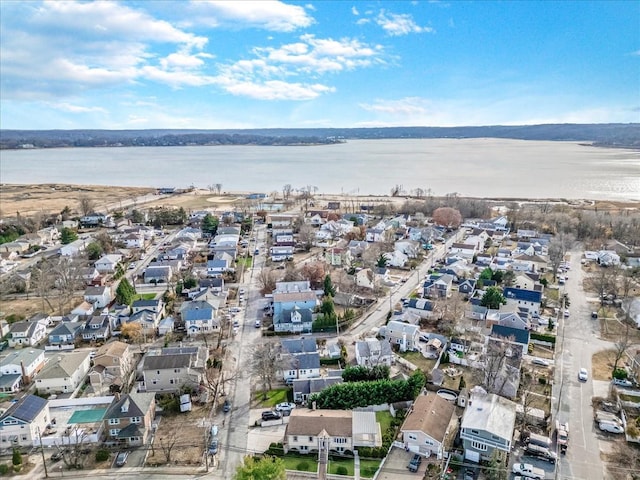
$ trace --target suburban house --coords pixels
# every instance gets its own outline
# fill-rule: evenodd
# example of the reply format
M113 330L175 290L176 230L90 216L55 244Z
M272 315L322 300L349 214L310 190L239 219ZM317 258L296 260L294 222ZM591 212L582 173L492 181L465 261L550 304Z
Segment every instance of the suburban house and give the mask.
M434 456L441 460L445 453L446 442L455 435L458 420L455 414L455 404L441 397L432 391L425 395L419 395L415 400L409 411L401 428L402 440L407 450L427 457Z
M523 346L523 352L527 352L529 343L530 333L528 330L499 325L493 325L490 334L490 338L500 339L500 340Z
M96 261L94 265L97 270L101 273L115 273L117 266L122 260L122 255L118 254L109 254L105 255Z
M106 442L127 447L141 446L145 444L151 433L152 429L152 423L155 417L155 394L150 392L132 392L116 400L109 408L104 417L105 430L107 434Z
M534 291L508 287L504 289L504 296L507 302L507 306L511 305L528 310L531 314L539 314L542 295L541 291Z
M11 324L8 341L9 347L23 346L35 346L46 337L46 332L47 322L44 318L39 320L31 321L21 321Z
M342 453L360 447L378 447L382 445L382 437L380 425L375 419L375 411L323 410L312 410L296 408L291 413L285 432L283 446L285 452L294 451L300 453L335 452Z
M206 265L207 271L207 276L210 277L222 276L225 272L233 269L233 265L234 257L225 252L221 252L217 254L214 259L208 260Z
M385 365L390 366L393 362L393 352L392 352L389 341L382 341L382 342L375 338L368 338L363 341L357 341L355 345L355 357L358 365L363 366L370 367L378 365Z
M140 249L144 248L145 244L145 239L144 235L140 232L132 232L121 238L125 242L126 248L133 249Z
M433 315L433 311L434 307L433 303L429 300L417 298L411 298L408 303L406 309L411 313L421 318L430 319Z
M70 243L62 246L58 250L61 256L66 257L72 257L78 255L84 251L86 247L90 242L88 239L81 238Z
M84 322L60 322L49 334L48 339L49 347L46 349L52 349L57 348L63 350L70 350L74 348L76 340L80 337L80 334L84 327Z
M463 442L465 460L478 463L482 460L488 460L496 449L507 453L511 451L516 415L516 403L494 394L488 394L481 389L473 389L461 421L461 429L460 436Z
M94 267L88 267L80 270L81 277L87 286L98 284L101 277L99 271Z
M468 279L461 281L458 286L458 292L467 296L472 296L475 290L476 286L476 280L472 279Z
M149 265L144 271L143 278L145 283L168 283L171 278L173 274L172 267L169 265Z
M202 300L183 302L180 311L181 317L185 325L187 335L196 335L201 333L205 333L217 331L220 327L219 320L217 316L218 308L209 302Z
M47 400L35 395L27 394L13 403L0 417L0 447L4 450L14 447L31 447L38 443L37 440L40 432L44 432L50 421L49 409Z
M139 391L160 392L174 392L179 391L183 388L197 388L203 380L203 373L206 365L207 355L206 349L199 347L177 347L175 348L165 348L147 353L144 357L142 371L142 379L139 384Z
M423 284L423 296L426 297L446 298L451 296L453 280L453 276L449 274L431 274Z
M341 371L337 371L341 374L335 376L331 375L324 377L293 380L292 388L293 390L293 401L302 403L307 402L308 398L315 393L318 393L328 387L343 382Z
M91 304L96 308L103 308L109 305L113 299L111 288L108 286L90 286L85 289L84 295L84 300Z
M384 333L385 338L393 345L398 345L401 352L410 351L418 348L419 336L420 331L418 326L416 325L406 323L392 320L386 326Z
M109 338L111 334L111 327L108 315L94 315L86 321L81 333L83 341L90 341L105 340Z
M296 379L301 379L316 378L320 376L320 357L319 353L298 353L300 354L286 355L283 356L281 362L281 368L283 372L283 377L286 382L290 382Z
M275 332L294 332L311 331L312 313L318 303L317 295L310 287L310 282L306 281L298 282L280 282L276 283L276 288L273 294L273 323Z
M44 350L33 348L16 350L11 352L0 361L0 374L4 377L18 375L20 386L29 384L33 378L43 367L45 363L45 354ZM16 382L15 378L10 382ZM4 381L9 381L9 379L4 379Z
M614 266L619 265L621 261L619 255L615 251L611 250L602 250L597 252L597 263L602 266Z
M354 282L357 287L365 288L370 290L374 289L376 284L374 272L368 268L363 268L355 273L354 278Z
M452 337L450 341L450 349L454 351L464 353L468 353L472 344L469 340L463 339L456 337Z
M289 260L293 259L294 250L293 246L274 246L270 248L271 260L273 262L277 262Z
M131 346L126 343L118 341L111 341L101 346L97 351L93 361L94 366L89 375L91 383L94 388L116 386L120 387L130 384L131 378L135 371L136 357Z
M70 352L62 354L56 359L51 359L38 375L35 381L37 391L42 394L59 393L73 393L78 388L88 372L90 367L90 352Z
M513 285L516 289L520 289L534 291L542 291L543 286L539 282L538 284L539 275L537 274L522 272L518 272L515 276L514 280Z

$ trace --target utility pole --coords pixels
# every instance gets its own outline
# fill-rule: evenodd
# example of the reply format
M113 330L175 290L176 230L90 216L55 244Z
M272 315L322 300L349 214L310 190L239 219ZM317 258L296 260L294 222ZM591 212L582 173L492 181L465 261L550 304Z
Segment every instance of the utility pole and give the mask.
M48 472L46 462L43 445L42 446L42 441L40 429L41 428L37 427L37 433L39 440L40 448L42 456L43 463L45 475L45 478L49 478L48 476Z

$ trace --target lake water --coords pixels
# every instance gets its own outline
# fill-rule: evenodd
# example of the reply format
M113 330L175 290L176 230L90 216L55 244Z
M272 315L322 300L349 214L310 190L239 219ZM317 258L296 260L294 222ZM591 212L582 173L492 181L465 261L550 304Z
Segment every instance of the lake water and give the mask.
M2 183L56 183L159 187L166 186L182 188L192 185L203 188L221 182L224 191L280 192L286 183L298 188L309 185L317 187L319 193L388 194L395 185L401 185L407 192L417 188L430 189L435 196L455 192L465 196L525 198L573 198L627 200L640 200L640 151L598 148L567 142L528 141L495 139L393 139L389 140L351 140L344 144L316 146L283 147L229 146L90 148L0 151L0 179Z

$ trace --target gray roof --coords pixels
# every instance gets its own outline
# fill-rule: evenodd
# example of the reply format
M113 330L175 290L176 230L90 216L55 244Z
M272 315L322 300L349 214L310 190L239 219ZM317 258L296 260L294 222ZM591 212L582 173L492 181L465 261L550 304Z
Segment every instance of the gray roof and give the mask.
M33 348L23 348L25 349L15 350L8 354L0 363L1 366L17 364L15 365L19 365L22 363L25 365L29 365L37 358L45 352L39 349Z
M330 386L336 384L343 383L342 376L338 377L327 377L308 379L298 379L293 381L293 388L295 393L306 394L310 394L317 393Z
M293 368L299 370L320 369L320 357L319 353L303 353L301 354L293 355L290 360Z
M303 337L298 339L285 339L281 340L281 344L284 351L292 354L305 353L312 353L317 352L317 346L316 341L314 337L308 338Z
M392 353L391 347L389 341L383 341L375 340L371 339L366 341L356 341L356 349L358 352L360 357L367 358L371 356L371 343L376 342L379 346L380 350L379 357L387 356L391 357Z
M11 417L28 422L33 421L37 416L47 405L47 400L37 396L29 394L27 394L11 406L0 418L0 422L6 418Z
M89 352L72 352L61 354L57 361L52 359L38 375L37 379L52 379L70 377L89 356Z
M296 306L292 309L288 310L283 309L282 314L279 319L276 323L282 324L289 323L294 323L292 316L294 312L299 313L301 318L301 323L311 323L313 320L313 314L311 310L307 308L300 308Z
M63 322L58 325L50 332L49 337L59 335L70 335L74 336L78 334L79 330L84 327L84 322Z
M10 374L8 375L0 375L0 388L2 389L14 387L12 386L23 377L21 374Z
M133 392L127 395L124 395L117 401L113 403L106 413L105 418L119 418L142 417L149 411L151 405L155 398L155 393L149 392Z
M192 355L188 354L182 354L168 355L165 354L161 355L153 355L151 356L147 355L144 360L144 370L160 370L176 368L189 368L192 362Z
M147 300L141 299L143 300L138 300L133 302L132 307L135 308L155 307L159 307L161 300L159 299L155 299Z

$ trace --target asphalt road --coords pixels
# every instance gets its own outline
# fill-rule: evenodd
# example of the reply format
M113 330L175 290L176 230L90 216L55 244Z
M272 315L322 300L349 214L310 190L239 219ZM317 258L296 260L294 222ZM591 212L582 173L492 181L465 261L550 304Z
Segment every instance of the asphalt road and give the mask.
M563 338L557 347L555 379L553 392L552 411L560 421L569 421L570 433L568 450L566 456L561 456L557 470L557 479L588 480L600 480L606 478L604 467L599 455L600 446L596 427L593 420L591 398L594 394L594 386L591 374L591 360L594 353L606 348L611 348L611 343L598 339L599 321L591 319L590 313L593 309L588 300L582 286L584 275L580 263L581 251L571 251L571 268L565 290L570 299L570 318L560 320L559 332ZM577 377L579 369L585 367L589 373L588 382L580 382Z

